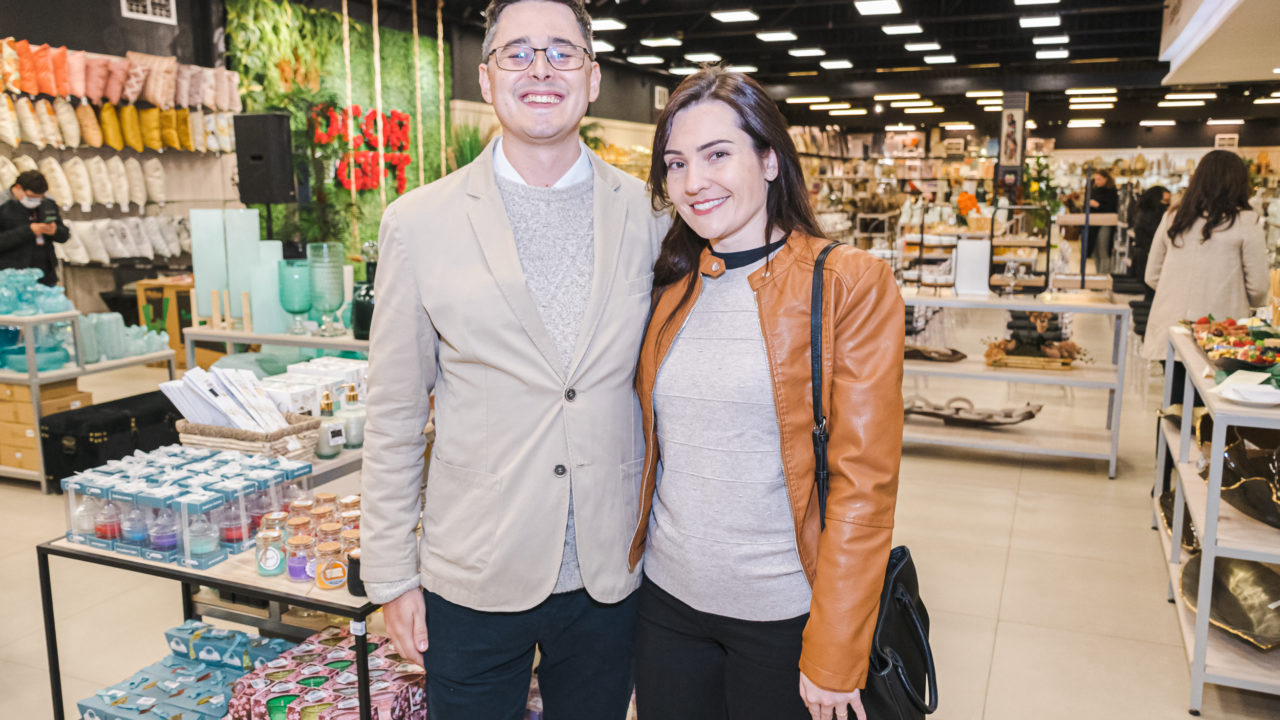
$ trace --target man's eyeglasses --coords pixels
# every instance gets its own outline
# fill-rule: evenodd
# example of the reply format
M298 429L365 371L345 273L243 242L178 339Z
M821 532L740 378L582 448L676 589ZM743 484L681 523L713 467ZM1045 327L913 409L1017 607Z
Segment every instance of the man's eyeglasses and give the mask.
M570 71L582 68L590 54L585 48L570 44L554 44L544 48L537 48L527 45L512 44L504 46L491 51L490 56L494 57L499 68L508 71L523 71L530 67L534 61L537 52L541 51L552 68L561 71Z

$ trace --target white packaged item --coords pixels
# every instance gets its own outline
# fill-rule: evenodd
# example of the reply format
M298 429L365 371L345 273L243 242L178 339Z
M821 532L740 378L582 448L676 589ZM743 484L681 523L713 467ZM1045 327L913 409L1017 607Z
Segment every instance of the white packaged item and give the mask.
M232 117L230 113L218 113L216 116L216 132L218 136L219 146L223 152L235 152L234 131Z
M355 385L359 393L363 395L365 391L365 384L368 365L367 361L346 358L328 357L319 357L307 363L301 363L288 366L287 370L291 372L299 372L304 374L339 375L343 378L345 383Z
M70 185L61 165L54 156L46 156L40 160L39 167L40 171L44 176L48 184L47 195L61 207L65 209L73 207L74 201Z
M147 195L150 201L163 206L166 199L166 179L164 166L158 158L151 157L142 162L142 167Z
M141 164L137 158L131 157L125 161L124 165L129 188L129 202L137 205L139 209L144 207L148 198L145 177Z
M217 132L217 117L216 113L211 112L204 114L204 130L205 144L208 150L214 152L226 152L225 148L221 147L220 141Z
M90 178L94 202L111 208L115 203L114 193L106 163L101 156L95 155L89 157L85 164Z
M41 126L30 98L23 96L14 100L15 112L18 122L21 139L34 145L39 150L43 150L46 145Z
M320 397L317 385L282 382L273 382L271 378L264 378L260 383L263 390L272 401L278 410L285 413L310 414L314 416L320 416Z
M163 237L168 249L168 256L175 257L181 255L182 248L179 236L179 224L176 218L169 216L162 216L158 218L159 224Z
M42 98L35 103L35 113L39 122L41 132L47 145L51 146L57 149L63 149L65 145L57 117L50 102Z
M130 204L130 187L127 172L122 158L118 155L111 155L106 161L108 176L112 185L115 201L123 210L127 211Z
M155 255L162 257L170 257L173 255L163 233L161 218L154 216L148 216L142 220L143 231L147 240L150 244L153 250Z
M73 264L87 264L90 260L87 250L83 242L85 235L93 231L89 221L66 221L70 234L67 242L54 244L55 251L61 250L64 261Z
M154 260L155 254L150 242L147 238L141 217L127 217L123 221L129 244L132 249L131 255L135 257L143 257Z
M69 148L78 148L81 143L81 132L79 120L76 116L74 108L66 98L58 97L53 101L53 108L65 146Z
M196 151L203 153L207 151L206 137L203 113L199 109L194 109L190 111L188 120L189 124L189 130L193 145Z
M105 234L107 225L112 221L105 219L85 222L82 226L84 231L81 237L81 242L84 246L90 261L110 265L111 259L105 248L103 239Z
M122 220L103 220L99 230L99 236L106 253L111 260L133 256L133 248Z
M15 182L19 172L13 162L6 157L0 155L0 188L10 188Z
M175 224L177 231L181 251L190 254L192 251L192 241L190 232L189 217L185 217L175 218Z
M39 170L38 165L32 157L27 155L16 155L11 158L13 163L20 173L33 170Z
M73 201L85 212L90 211L94 200L92 184L86 164L80 157L74 156L69 158L62 164L64 172L70 185Z
M0 93L0 141L5 143L16 149L21 141L18 120L12 98L6 93Z

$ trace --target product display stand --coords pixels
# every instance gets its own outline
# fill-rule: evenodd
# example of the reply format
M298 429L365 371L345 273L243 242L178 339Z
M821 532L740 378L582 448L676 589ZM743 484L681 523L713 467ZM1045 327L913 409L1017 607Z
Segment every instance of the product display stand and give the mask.
M1019 290L1028 290L1038 292L1048 288L1048 278L1052 264L1052 227L1054 220L1047 207L1035 205L996 206L995 211L997 215L1002 210L1011 212L1015 211L1043 213L1048 223L1048 231L1043 239L1020 236L1008 231L998 236L995 231L996 223L993 218L990 231L987 237L991 244L991 257L990 262L993 269L997 264L1020 263L1024 261L1007 259L996 255L996 248L1011 248L1030 247L1043 252L1045 259L1045 271L1041 276L1036 269L1037 261L1029 262L1030 272L1026 278L1018 278L1014 285ZM1009 286L1004 281L1005 275L993 273L990 284L992 290L1002 289L1001 285Z
M1114 317L1114 335L1110 364L1079 365L1071 370L1035 370L987 367L982 358L970 358L954 363L908 360L904 362L905 373L909 375L1107 389L1109 397L1105 427L1096 429L1057 426L1048 431L1031 423L996 429L949 426L933 427L908 423L903 438L905 442L960 447L993 451L1109 460L1109 477L1114 479L1116 472L1130 310L1128 304L1119 304L1088 294L1045 293L1037 297L962 296L946 291L936 296L905 287L902 292L905 303L910 306L930 306L963 309L1093 314L1108 315Z
M20 327L24 343L27 372L0 370L0 383L21 384L29 388L35 427L39 427L41 420L40 386L44 384L74 379L87 375L138 365L162 362L167 362L169 378L173 380L175 353L170 350L85 364L81 353L82 337L79 312L71 311L26 316L12 315L0 315L0 326ZM36 361L34 331L35 327L69 321L72 325L75 350L72 364L55 370L38 371ZM44 492L49 494L53 489L44 471L43 457L41 452L38 470L0 466L0 476L39 482Z
M1163 398L1166 408L1172 402L1175 362L1184 365L1186 379L1183 391L1183 412L1180 429L1171 419L1161 418L1157 441L1154 510L1158 518L1161 487L1172 458L1175 487L1174 515L1170 524L1176 534L1183 525L1184 506L1189 513L1201 546L1201 571L1196 592L1198 613L1187 607L1179 590L1183 564L1188 555L1177 542L1158 529L1170 578L1170 600L1175 604L1191 674L1190 714L1199 715L1206 683L1280 695L1280 653L1264 654L1223 633L1209 631L1214 566L1218 556L1268 563L1280 563L1280 530L1248 517L1221 499L1226 432L1229 426L1272 429L1280 429L1280 408L1253 408L1228 401L1209 391L1216 386L1212 377L1204 377L1210 363L1189 333L1181 327L1171 329ZM1192 437L1193 411L1198 397L1214 420L1207 486L1197 470L1204 460Z
M240 330L216 330L203 326L187 327L183 330L187 367L195 367L195 342L220 342L226 344L228 353L232 352L232 345L237 344L273 345L368 353L369 341L355 339L351 334L335 337L327 337L299 334L268 334L248 332Z

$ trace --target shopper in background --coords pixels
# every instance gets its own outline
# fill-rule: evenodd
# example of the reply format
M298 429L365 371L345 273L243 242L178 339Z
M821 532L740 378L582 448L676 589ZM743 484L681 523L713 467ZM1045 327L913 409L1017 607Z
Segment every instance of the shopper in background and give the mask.
M37 268L45 271L41 282L51 286L57 284L57 264L52 244L66 242L70 236L70 231L64 223L56 203L45 196L48 190L47 180L40 172L32 170L20 173L9 191L12 198L0 205L0 268Z
M1088 234L1084 236L1082 251L1087 257L1091 252L1095 261L1095 271L1100 274L1109 274L1112 269L1113 245L1115 226L1105 226L1095 225L1090 227ZM1115 181L1108 170L1099 169L1091 177L1092 184L1088 202L1091 214L1118 213L1119 197Z
M841 246L829 255L825 266L823 404L829 415L830 493L822 532L815 487L810 352L810 304L815 258L828 243L816 225L795 150L782 115L763 88L744 75L711 67L682 81L658 121L650 179L654 204L678 211L654 271L655 305L640 356L637 380L646 441L641 522L631 551L633 565L645 554L637 651L637 707L640 717L664 720L800 720L864 715L860 699L891 541L901 447L904 305L889 265L856 248Z
M631 697L638 570L627 566L629 544L639 511L639 476L643 450L634 383L635 364L649 308L652 270L668 220L654 214L642 183L598 159L579 139L579 123L599 90L600 71L593 55L589 17L579 0L495 0L489 4L479 83L484 98L492 104L504 132L471 164L390 204L382 218L376 307L371 330L368 412L363 472L362 573L371 600L382 603L389 633L402 656L424 658L431 720L518 720L524 716L535 652L540 649L539 681L547 716L559 720L623 720ZM433 391L437 434L423 496L424 428Z
M1154 186L1146 190L1139 196L1134 226L1134 232L1130 255L1131 263L1129 275L1140 280L1145 279L1145 272L1155 233L1171 201L1171 192L1163 186ZM1148 294L1153 295L1154 291L1148 289Z
M1224 150L1212 150L1200 161L1179 204L1165 214L1155 233L1144 281L1156 291L1142 352L1146 359L1162 359L1167 355L1168 328L1182 320L1194 320L1210 314L1219 319L1248 317L1252 308L1266 303L1269 285L1269 271L1263 230L1258 215L1249 208L1249 174L1245 163L1234 153Z

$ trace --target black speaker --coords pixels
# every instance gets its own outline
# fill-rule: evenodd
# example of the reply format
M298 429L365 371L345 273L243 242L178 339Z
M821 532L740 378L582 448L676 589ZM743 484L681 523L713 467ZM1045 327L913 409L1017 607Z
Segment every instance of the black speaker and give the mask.
M240 199L243 204L290 203L297 201L296 185L293 170L289 116L284 114L251 114L233 116L236 141Z

